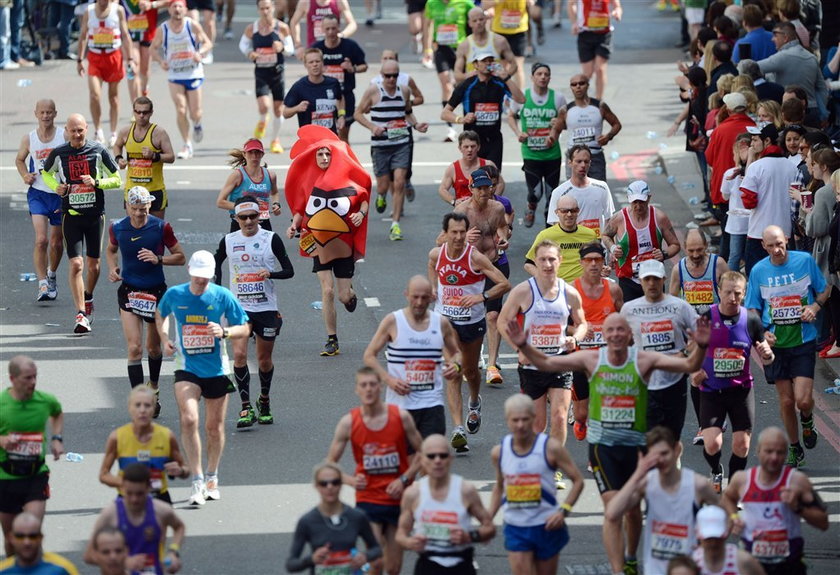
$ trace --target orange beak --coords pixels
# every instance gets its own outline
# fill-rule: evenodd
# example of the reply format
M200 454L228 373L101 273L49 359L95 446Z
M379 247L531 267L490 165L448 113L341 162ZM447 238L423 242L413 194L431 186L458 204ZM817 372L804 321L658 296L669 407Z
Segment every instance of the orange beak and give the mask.
M344 220L333 211L327 208L319 211L312 217L309 220L306 227L311 231L313 236L319 245L323 246L343 233L347 233L351 230Z

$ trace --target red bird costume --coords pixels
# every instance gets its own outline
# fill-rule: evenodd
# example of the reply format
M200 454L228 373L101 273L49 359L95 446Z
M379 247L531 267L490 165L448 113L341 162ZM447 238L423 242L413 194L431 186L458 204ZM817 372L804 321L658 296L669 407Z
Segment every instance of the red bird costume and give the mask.
M315 125L308 125L300 128L297 133L299 138L290 151L291 164L287 173L285 185L285 197L293 215L302 214L300 247L301 255L310 257L317 255L322 264L336 259L351 256L356 260L364 258L367 232L367 217L356 228L348 217L361 209L362 203L369 201L372 185L371 178L347 143L342 141L331 130ZM322 148L330 148L332 161L326 170L321 169L316 162L316 151Z

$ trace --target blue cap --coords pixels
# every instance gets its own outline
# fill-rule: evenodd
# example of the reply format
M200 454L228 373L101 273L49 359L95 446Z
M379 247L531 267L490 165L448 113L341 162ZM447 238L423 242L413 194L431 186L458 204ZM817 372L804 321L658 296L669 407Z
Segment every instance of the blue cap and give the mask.
M493 182L492 181L484 170L479 169L472 172L470 176L471 180L470 187L492 186Z

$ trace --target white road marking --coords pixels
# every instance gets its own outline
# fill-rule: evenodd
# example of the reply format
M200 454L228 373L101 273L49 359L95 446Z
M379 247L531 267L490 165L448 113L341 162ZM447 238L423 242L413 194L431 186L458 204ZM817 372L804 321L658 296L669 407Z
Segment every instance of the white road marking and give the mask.
M364 302L367 307L380 307L380 302L378 298L374 297L367 297L369 298L364 298Z

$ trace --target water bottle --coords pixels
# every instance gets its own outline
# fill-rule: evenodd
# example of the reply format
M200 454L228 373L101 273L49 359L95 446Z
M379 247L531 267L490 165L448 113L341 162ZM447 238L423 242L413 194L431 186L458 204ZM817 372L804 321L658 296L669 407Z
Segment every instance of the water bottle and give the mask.
M126 73L128 81L133 81L135 78L135 74L131 66L128 66Z
M18 88L26 88L31 86L32 84L32 80L30 79L19 79L17 83Z
M36 281L37 279L36 273L28 272L26 273L21 273L20 276L20 281L23 282Z
M310 303L310 308L314 310L322 310L323 306L322 301L314 301Z
M656 139L658 136L657 132L653 131L647 131L646 134L646 138L650 140Z
M672 185L674 184L676 180L675 176L671 175L670 174L667 178L667 182Z
M666 150L668 147L669 146L665 143L663 142L659 144L660 151L661 150Z
M826 394L833 394L840 395L840 385L836 385L833 387L829 387L824 390Z
M654 169L655 174L660 175L663 173L663 169L661 165L657 165Z
M73 452L67 452L65 456L65 461L73 463L78 463L83 462L84 458L81 454Z
M620 155L619 152L615 151L613 151L612 153L611 151L610 158L613 160L615 160L619 159Z
M684 189L693 189L696 187L694 183L690 182L685 182L680 186Z
M689 199L689 204L692 205L698 205L699 203L699 198L696 196L694 196Z
M172 560L168 555L168 553L163 562L163 566L167 568L169 568L172 564Z

